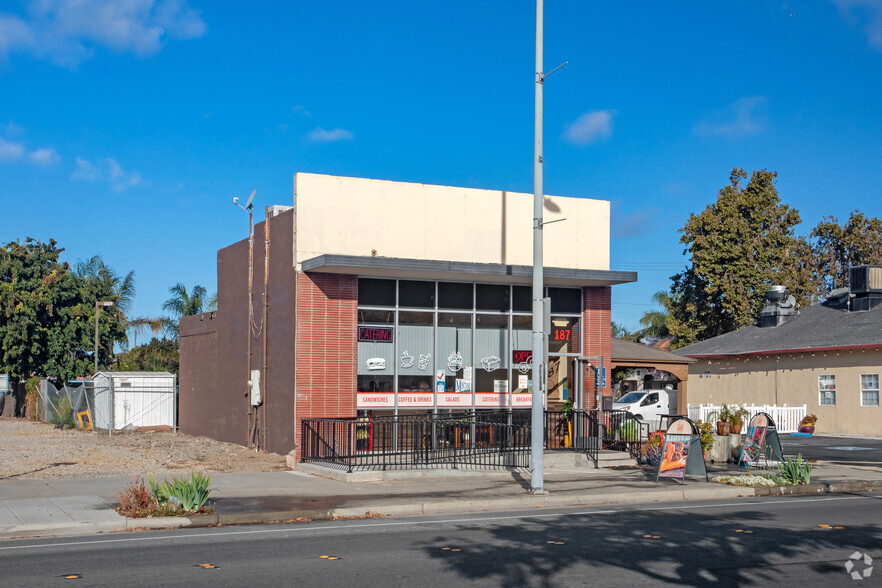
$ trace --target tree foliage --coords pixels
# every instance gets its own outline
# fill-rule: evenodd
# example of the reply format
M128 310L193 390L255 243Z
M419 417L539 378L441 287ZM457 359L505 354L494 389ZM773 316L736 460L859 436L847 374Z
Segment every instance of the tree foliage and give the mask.
M97 300L119 301L119 296L110 281L95 275L80 275L58 259L63 251L54 240L44 243L28 237L24 242L11 242L0 247L0 326L0 370L19 380L35 375L44 376L58 381L91 374L93 367L94 325ZM125 338L125 319L120 308L109 307L103 310L99 324L99 364L108 365L112 359L113 343Z
M826 217L810 232L811 251L807 264L813 289L813 299L819 299L832 290L848 285L848 271L849 267L867 264L882 264L882 223L881 219L868 217L859 211L855 210L844 225L840 225L836 217Z
M135 347L117 356L117 369L121 371L166 371L177 374L179 363L179 352L177 343L173 340L165 338L161 339L154 337L149 343Z
M771 284L787 285L796 298L804 303L810 290L806 272L800 266L809 247L805 241L795 236L795 226L801 221L798 212L780 201L775 185L777 174L766 170L754 171L746 186L742 185L748 174L742 169L736 168L731 171L729 184L720 190L716 200L697 215L691 214L681 231L681 240L691 257L691 265L683 272L674 276L667 308L670 315L669 329L677 338L676 346L682 346L751 324L764 305L765 294Z

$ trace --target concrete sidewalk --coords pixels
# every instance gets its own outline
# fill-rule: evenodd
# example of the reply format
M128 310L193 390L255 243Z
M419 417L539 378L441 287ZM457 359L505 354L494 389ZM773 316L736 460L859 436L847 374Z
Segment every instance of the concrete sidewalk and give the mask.
M608 469L554 468L545 472L546 497L529 495L529 473L453 470L398 473L383 481L342 481L302 471L214 474L212 478L214 515L127 520L113 510L117 496L133 479L127 478L27 480L0 480L0 538L80 534L146 528L172 528L305 520L327 520L342 517L412 515L514 510L607 504L644 503L733 498L769 494L766 490L714 484L690 476L684 485L668 479L656 483L654 474L638 469ZM858 491L882 487L882 468L848 468L816 463L811 487L796 487L798 492ZM737 472L730 467L709 469L709 476Z

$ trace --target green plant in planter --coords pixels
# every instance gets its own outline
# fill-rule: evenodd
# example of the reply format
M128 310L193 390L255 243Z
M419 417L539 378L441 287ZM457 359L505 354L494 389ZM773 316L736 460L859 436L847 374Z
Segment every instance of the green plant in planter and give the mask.
M166 480L160 485L152 475L149 481L152 493L159 505L168 504L179 505L182 510L194 512L199 510L207 503L211 490L210 486L211 476L201 472L191 473L190 478L173 478L172 483Z
M796 458L785 458L778 466L778 470L781 476L791 484L810 484L812 465L803 459L800 453Z
M727 407L729 411L727 423L729 423L731 433L740 433L744 424L746 419L750 416L750 412L742 406L736 406L732 407Z
M696 420L695 424L699 431L700 443L703 451L708 451L714 446L714 424L708 421Z
M639 429L636 422L632 420L628 420L620 426L619 431L621 441L639 441Z

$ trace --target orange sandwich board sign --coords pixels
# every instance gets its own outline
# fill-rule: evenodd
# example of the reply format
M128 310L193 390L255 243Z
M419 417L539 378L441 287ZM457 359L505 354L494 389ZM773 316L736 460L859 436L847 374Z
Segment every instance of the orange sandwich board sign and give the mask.
M673 421L668 428L665 435L662 457L658 467L656 481L663 477L685 481L685 474L694 475L704 475L707 480L707 474L697 428L691 420L685 417Z

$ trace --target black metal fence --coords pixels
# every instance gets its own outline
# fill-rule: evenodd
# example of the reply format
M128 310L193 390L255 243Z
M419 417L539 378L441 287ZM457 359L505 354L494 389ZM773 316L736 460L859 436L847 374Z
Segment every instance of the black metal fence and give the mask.
M482 469L499 468L528 468L530 464L531 436L531 414L529 410L513 411L484 411L442 415L405 415L362 418L302 418L300 460L353 471L449 467ZM584 451L597 467L600 449L627 451L636 456L640 443L648 438L649 427L623 411L603 411L600 421L603 426L598 429L598 411L575 411L563 412L545 411L544 448L550 451Z

